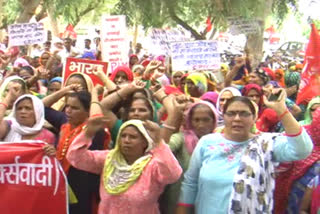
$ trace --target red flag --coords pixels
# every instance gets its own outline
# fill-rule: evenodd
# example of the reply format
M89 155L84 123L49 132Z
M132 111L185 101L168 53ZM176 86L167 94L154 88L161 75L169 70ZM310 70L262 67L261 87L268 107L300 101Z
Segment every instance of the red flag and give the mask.
M66 28L66 29L63 35L63 38L70 38L74 40L76 40L77 36L76 32L75 32L72 24L69 24Z
M314 24L311 25L312 28L310 36L308 45L306 51L304 64L304 68L301 75L301 80L298 95L296 100L297 104L306 104L314 97L320 94L320 36Z
M212 17L208 16L206 22L207 25L206 30L208 32L210 32L212 28L211 18Z

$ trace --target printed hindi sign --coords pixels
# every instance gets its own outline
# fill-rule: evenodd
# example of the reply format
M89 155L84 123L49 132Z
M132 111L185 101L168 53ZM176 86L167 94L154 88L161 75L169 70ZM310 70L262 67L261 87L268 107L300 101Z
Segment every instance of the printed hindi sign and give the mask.
M231 17L233 18L228 18L228 20L230 27L230 32L232 35L245 34L253 34L258 32L260 27L259 24L260 23L256 20L252 20L239 17Z
M111 72L115 70L116 67L124 65L128 65L129 56L128 58L129 48L129 44L126 38L127 33L126 22L126 17L122 15L117 16L102 16L102 23L100 37L101 35L102 57L103 61L109 62L109 67Z
M36 23L27 23L15 24L11 25L8 27L9 41L9 46L20 46L43 43L45 42L47 38L46 31L45 31L43 23L38 22Z
M218 69L220 66L220 55L218 49L218 42L216 41L198 40L200 41L186 42L170 43L171 54L172 60L172 67L173 71L180 71L201 70L209 70Z
M0 207L1 213L20 214L45 214L68 214L68 193L67 180L62 168L56 158L52 157L46 156L42 148L46 144L38 141L30 141L26 142L9 143L5 142L0 143Z
M189 41L190 39L184 31L180 29L173 29L167 30L163 29L159 29L155 28L157 29L152 29L152 30L149 35L153 47L151 51L157 52L154 54L162 54L169 55L170 53L170 43L172 42L176 42Z
M91 79L94 85L98 84L103 85L104 85L102 81L95 75L93 73L93 69L97 66L102 68L104 73L107 74L108 63L106 62L99 61L95 60L91 60L75 58L67 58L64 69L63 76L63 83L65 83L68 78L71 74L76 72L81 73L88 75Z

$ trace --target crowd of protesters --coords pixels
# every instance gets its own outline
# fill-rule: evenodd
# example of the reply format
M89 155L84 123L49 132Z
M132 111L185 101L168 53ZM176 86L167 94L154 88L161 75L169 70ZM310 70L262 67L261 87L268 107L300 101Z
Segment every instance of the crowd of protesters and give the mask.
M155 56L146 54L139 43L128 54L129 66L119 66L107 76L99 66L92 71L105 85L94 84L88 75L75 72L63 82L63 68L68 57L101 60L101 47L97 38L93 43L89 38L85 40L82 50L74 47L74 41L69 38L62 39L56 38L43 44L34 45L27 54L18 47L8 47L8 36L0 45L0 136L2 141L13 142L24 140L41 140L47 143L43 150L46 155L56 156L68 178L69 208L70 214L131 214L145 214L230 213L317 213L320 209L320 96L315 97L307 103L296 104L301 75L301 62L292 62L287 66L272 70L265 61L256 68L252 68L249 55L239 56L226 64L222 64L219 71L196 70L182 71L172 71L170 56Z

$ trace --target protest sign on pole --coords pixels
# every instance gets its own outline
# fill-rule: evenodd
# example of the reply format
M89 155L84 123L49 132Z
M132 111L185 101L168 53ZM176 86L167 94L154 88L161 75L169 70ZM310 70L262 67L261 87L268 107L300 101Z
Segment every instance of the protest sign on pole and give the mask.
M128 61L129 59L128 55L129 51L129 43L126 38L127 32L125 16L121 15L117 16L102 16L102 22L100 34L101 38L102 57L103 61L109 62L109 71L112 72L116 67L124 65L129 65Z
M251 20L240 17L229 17L228 20L230 27L230 33L233 35L244 34L248 35L249 34L254 34L258 32L260 27L259 24L260 23L256 20Z
M98 84L103 85L104 85L102 81L95 75L93 74L93 70L95 66L102 67L104 73L107 74L108 63L106 62L99 61L95 60L91 60L75 58L70 58L69 56L66 61L63 73L63 83L65 83L68 78L71 74L76 72L81 73L88 75L91 79L94 85Z
M172 67L173 71L204 70L212 70L220 68L220 55L218 49L218 41L214 41L198 40L200 41L189 42L185 42L171 43L170 45L172 61Z
M170 53L170 43L173 42L178 42L189 41L191 37L187 35L183 30L179 29L171 29L167 30L163 29L159 29L155 28L157 29L152 29L152 30L149 35L149 37L151 40L151 46L153 47L151 51L154 53L152 54L161 55L159 54L169 55Z
M29 141L27 142L22 142L10 143L4 142L0 143L0 207L1 213L20 214L44 214L42 213L51 214L68 214L68 193L67 180L62 168L56 158L47 156L44 154L43 147L46 144L41 141Z
M47 38L47 34L44 28L44 27L43 23L37 22L39 23L28 23L14 24L9 26L8 28L9 42L9 46L20 46L36 44L40 44L45 42Z

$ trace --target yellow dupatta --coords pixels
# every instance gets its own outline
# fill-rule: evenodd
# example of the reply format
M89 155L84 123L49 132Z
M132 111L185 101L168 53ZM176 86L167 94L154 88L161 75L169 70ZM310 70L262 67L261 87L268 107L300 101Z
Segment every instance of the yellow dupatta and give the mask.
M115 148L109 152L106 159L103 171L103 182L105 190L110 194L117 195L122 193L128 190L128 188L132 186L141 175L145 167L149 162L153 156L149 152L154 146L154 142L143 125L143 122L139 120L129 120L123 124L120 128L119 133L117 137L116 144ZM120 151L120 145L119 147L121 131L128 126L135 126L139 131L146 139L148 143L148 146L145 152L145 155L136 160L132 165L127 164L126 160Z

